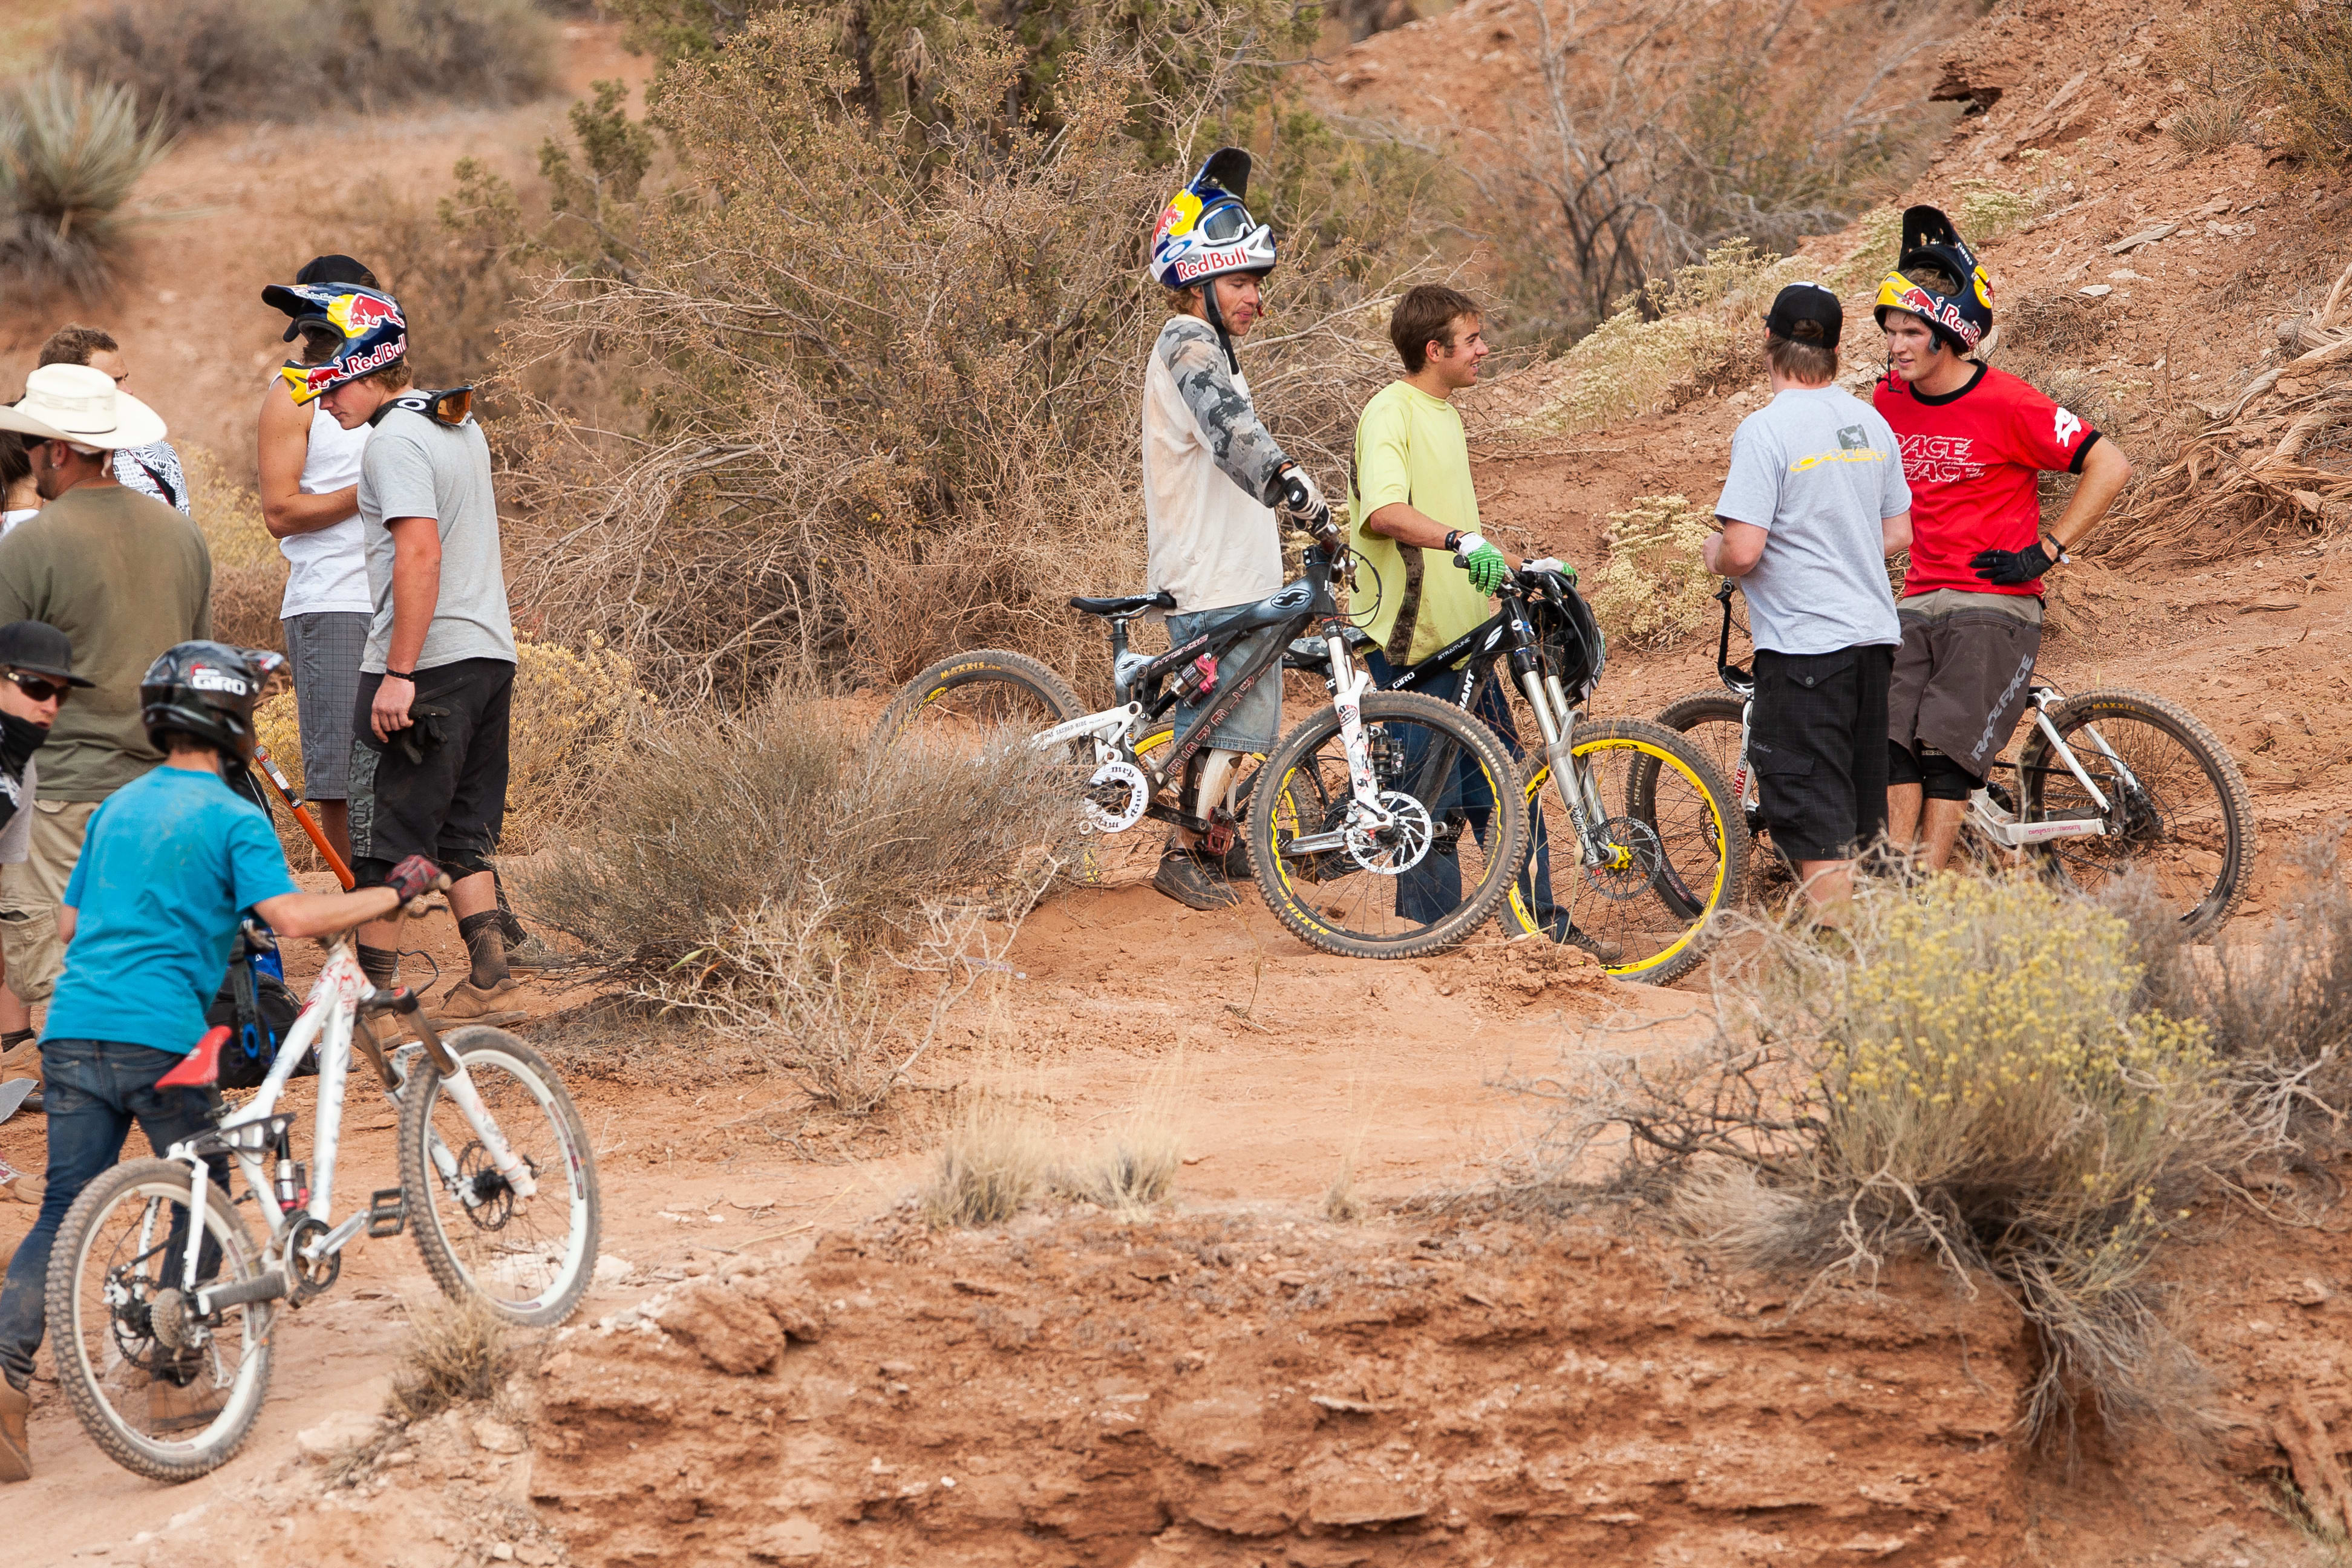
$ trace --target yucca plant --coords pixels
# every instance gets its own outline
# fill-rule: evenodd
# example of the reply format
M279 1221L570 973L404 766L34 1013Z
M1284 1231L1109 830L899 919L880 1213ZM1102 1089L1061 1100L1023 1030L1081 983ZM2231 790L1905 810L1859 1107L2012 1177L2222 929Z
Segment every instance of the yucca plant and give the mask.
M87 294L103 289L126 239L127 224L119 212L141 176L167 151L171 141L159 122L143 120L132 93L121 87L89 84L53 69L23 79L0 93L0 267L22 287L61 286Z

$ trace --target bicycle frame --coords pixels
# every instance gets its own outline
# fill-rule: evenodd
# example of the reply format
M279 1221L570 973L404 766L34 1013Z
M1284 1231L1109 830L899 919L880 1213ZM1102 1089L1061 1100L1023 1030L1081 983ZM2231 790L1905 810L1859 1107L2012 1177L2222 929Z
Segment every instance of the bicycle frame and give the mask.
M359 1021L363 1010L410 1013L446 1090L520 1202L537 1194L530 1165L513 1153L465 1068L422 1015L413 992L377 992L366 982L347 933L335 938L322 970L253 1100L203 1133L173 1144L164 1158L192 1168L190 1215L181 1288L204 1320L230 1305L306 1296L299 1265L324 1266L383 1212L374 1206L331 1225L333 1186L342 1114L356 1034L395 1104L408 1082ZM263 1259L276 1264L244 1284L199 1288L200 1256L212 1184L208 1156L224 1154L232 1161L270 1226ZM304 1055L319 1051L319 1085L310 1185L306 1193L294 1190L289 1132L295 1118L275 1109ZM457 1158L436 1140L431 1156L444 1183L457 1179ZM264 1163L273 1153L281 1164L276 1184ZM142 1232L142 1253L153 1239Z

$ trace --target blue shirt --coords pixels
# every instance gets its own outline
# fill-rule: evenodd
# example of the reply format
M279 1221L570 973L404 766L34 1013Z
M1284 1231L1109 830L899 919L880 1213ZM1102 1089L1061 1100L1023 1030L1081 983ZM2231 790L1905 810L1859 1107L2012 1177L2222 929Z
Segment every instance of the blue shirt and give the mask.
M44 1038L111 1040L185 1055L206 1028L204 1014L224 983L241 911L265 900L298 891L267 816L211 773L162 765L112 794L95 814L62 901L78 911L76 931L45 1022Z

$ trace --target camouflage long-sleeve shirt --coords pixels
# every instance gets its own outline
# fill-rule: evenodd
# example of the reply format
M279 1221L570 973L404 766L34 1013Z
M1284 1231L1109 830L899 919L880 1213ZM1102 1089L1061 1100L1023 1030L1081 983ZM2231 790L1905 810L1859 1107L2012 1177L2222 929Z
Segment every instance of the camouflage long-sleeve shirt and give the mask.
M1232 372L1214 329L1196 318L1178 316L1162 328L1147 365L1140 430L1150 555L1150 586L1173 593L1182 611L1218 608L1265 598L1282 585L1279 531L1270 506L1275 473L1286 458L1255 413L1245 379Z
M1192 413L1217 466L1254 500L1271 506L1275 499L1273 474L1287 458L1256 416L1246 384L1232 370L1213 328L1197 317L1172 317L1159 334L1154 352L1171 373L1181 397Z

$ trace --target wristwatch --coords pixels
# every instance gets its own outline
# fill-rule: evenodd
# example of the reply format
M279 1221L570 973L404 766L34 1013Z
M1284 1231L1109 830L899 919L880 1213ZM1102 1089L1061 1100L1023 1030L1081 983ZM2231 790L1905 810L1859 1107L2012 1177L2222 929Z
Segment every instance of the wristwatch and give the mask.
M2072 564L2072 558L2053 535L2043 534L2040 541L2045 547L2045 552L2053 564Z

